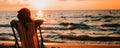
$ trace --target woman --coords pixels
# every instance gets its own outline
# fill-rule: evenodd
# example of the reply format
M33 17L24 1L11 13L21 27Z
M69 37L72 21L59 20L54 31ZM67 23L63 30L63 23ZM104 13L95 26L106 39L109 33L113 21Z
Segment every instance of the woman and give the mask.
M30 31L28 31L29 29L28 27L29 27L27 23L34 23L33 26L36 26L34 28L35 29L35 35L37 33L37 27L39 27L40 28L40 26L43 23L43 20L42 19L33 19L31 18L31 13L30 10L28 8L23 8L18 11L18 14L17 17L19 19L19 21L16 20L13 20L11 22L12 29L14 34L15 40L16 40L16 43L15 44L16 47L19 47L17 36L16 38L15 32L13 27L15 27L16 30L18 31L19 35L21 30L21 29L19 29L19 25L17 23L21 23L21 25L20 26L23 26L25 30L25 32L31 32L30 34L32 34L31 30ZM43 38L42 38L42 35L40 30L40 34L41 34L40 38L41 37L42 44L41 44L43 48ZM37 39L33 41L38 41L38 38L37 35L33 37L37 37L33 39ZM28 35L27 33L24 33L24 35L22 37L25 38L24 35ZM32 28L31 29L32 29ZM31 36L31 35L30 35ZM33 36L33 35L32 35ZM21 37L20 37L21 38ZM32 40L32 39L31 40Z

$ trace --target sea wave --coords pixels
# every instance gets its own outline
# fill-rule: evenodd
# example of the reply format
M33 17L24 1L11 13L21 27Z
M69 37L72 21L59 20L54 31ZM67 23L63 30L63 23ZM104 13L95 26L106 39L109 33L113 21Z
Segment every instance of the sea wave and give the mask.
M9 24L0 24L0 27L11 27L11 25Z

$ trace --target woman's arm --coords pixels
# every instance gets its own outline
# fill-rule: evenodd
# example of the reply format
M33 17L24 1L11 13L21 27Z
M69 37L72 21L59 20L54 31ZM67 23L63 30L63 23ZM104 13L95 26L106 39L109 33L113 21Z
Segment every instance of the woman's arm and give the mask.
M43 24L44 20L35 20L34 23L35 21L35 26L36 28L42 24Z
M12 20L10 23L12 27L14 27L17 31L18 29L17 23L20 21L16 20Z

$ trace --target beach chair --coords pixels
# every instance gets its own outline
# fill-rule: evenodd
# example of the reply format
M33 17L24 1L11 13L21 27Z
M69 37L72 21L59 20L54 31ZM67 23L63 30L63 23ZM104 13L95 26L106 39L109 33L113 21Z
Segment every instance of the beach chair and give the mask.
M28 30L25 29L21 22L17 21L12 21L11 24L13 32L15 39L15 48L20 48L20 46L18 42L18 37L17 39L16 33L14 29L14 27L17 31L19 35L21 43L22 48L44 48L43 44L43 40L40 27L39 25L39 29L41 40L40 44L39 46L39 41L37 33L37 29L36 31L37 27L36 29L35 24L36 26L35 22L30 22L26 23L26 24L28 28ZM40 23L42 23L41 21Z

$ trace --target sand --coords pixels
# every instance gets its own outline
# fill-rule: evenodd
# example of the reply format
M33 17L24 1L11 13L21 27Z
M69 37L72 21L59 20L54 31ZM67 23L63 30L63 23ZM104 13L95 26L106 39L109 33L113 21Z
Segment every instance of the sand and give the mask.
M59 48L120 48L120 44L116 45L112 45L104 44L83 44L69 43L44 43L45 47L46 48L56 48L54 47ZM15 47L13 47L15 42L11 41L0 41L0 47L3 47L4 45L4 48L11 48L9 47L13 48ZM20 42L18 43L20 44ZM22 45L20 45L20 46L21 46Z

